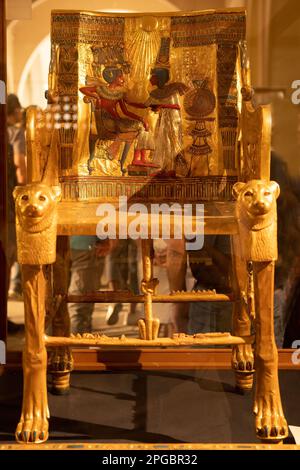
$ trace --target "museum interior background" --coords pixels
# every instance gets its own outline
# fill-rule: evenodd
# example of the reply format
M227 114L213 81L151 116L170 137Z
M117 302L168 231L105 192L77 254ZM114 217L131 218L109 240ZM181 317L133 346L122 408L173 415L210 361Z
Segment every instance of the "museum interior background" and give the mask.
M287 186L288 192L282 201L281 213L292 217L279 220L279 230L283 239L282 257L287 251L292 273L285 282L293 284L289 291L293 293L293 299L288 299L290 311L295 312L298 308L297 300L299 296L298 280L300 271L300 250L294 249L300 237L300 226L297 222L300 212L300 168L299 164L300 138L300 118L299 105L293 103L292 96L295 90L292 85L295 80L300 79L300 4L297 0L154 0L148 5L138 0L115 1L107 0L7 0L6 4L7 28L6 32L7 52L7 92L16 94L23 108L33 105L43 108L47 105L43 94L48 87L48 72L50 57L50 14L53 9L69 9L122 12L154 11L153 12L215 9L220 8L245 7L247 11L247 32L248 50L251 66L251 80L255 91L258 104L272 103L272 155L274 156L273 179L282 179L279 184ZM104 331L109 335L124 333L133 336L137 334L135 322L139 312L139 305L133 314L126 305L103 305L95 307L93 315L93 330ZM8 346L7 357L11 368L19 367L21 359L21 351L23 344L23 329L21 327L8 336ZM230 365L230 351L214 349L201 356L197 356L204 366L210 364L214 367L226 368L224 364ZM8 301L8 318L18 325L23 323L23 300L13 295ZM163 280L162 287L168 290L168 280L164 263L165 257L164 246L157 245L157 275ZM101 282L114 288L110 277L111 270L106 259L102 273ZM282 349L278 364L283 368L293 368L290 358L290 352L285 353ZM290 335L284 344L284 330L279 333L278 347L291 349ZM84 370L88 356L79 353L74 357L78 364L78 369ZM169 321L168 306L158 309L168 330ZM139 246L136 246L130 256L136 256L137 278L140 278ZM289 328L300 334L300 319L292 319ZM104 369L101 364L94 368L95 358L92 354L88 360L91 369ZM190 269L187 274L187 286L191 289L194 282ZM287 326L289 318L285 318L279 320ZM102 361L114 361L109 357ZM6 327L1 320L2 330ZM5 179L0 175L2 185ZM120 252L115 257L125 255ZM211 323L211 332L215 328ZM2 299L6 296L1 292ZM294 257L290 254L294 250Z

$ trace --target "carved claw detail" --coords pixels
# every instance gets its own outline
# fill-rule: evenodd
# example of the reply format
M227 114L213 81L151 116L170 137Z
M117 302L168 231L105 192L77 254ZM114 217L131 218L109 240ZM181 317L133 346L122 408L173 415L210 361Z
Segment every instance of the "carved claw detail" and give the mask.
M251 344L243 344L241 345L237 345L233 346L232 351L232 368L237 372L245 372L247 373L254 372L254 358Z
M21 418L16 430L15 435L17 442L24 444L29 443L40 443L45 442L48 438L48 425L49 411L47 405L44 403L38 406L32 402L29 408L26 413L22 413Z
M243 393L252 389L253 385L254 371L254 360L252 348L250 344L245 344L243 345L237 345L233 346L232 353L232 367L235 372L236 387L239 391Z
M256 421L255 419L257 437L262 440L273 441L280 441L288 436L288 428L287 423L284 417L280 401L276 395L269 393L268 395L259 397L255 400L254 411L256 415Z
M34 443L38 444L47 441L48 437L48 419L41 419L33 418L31 419L21 420L18 425L15 435L17 442L22 443L20 444Z

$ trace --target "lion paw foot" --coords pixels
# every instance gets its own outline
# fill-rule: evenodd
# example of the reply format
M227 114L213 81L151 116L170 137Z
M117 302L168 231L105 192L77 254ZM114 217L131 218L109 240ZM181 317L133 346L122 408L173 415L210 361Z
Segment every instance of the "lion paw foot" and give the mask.
M265 397L258 398L255 402L254 413L256 414L256 418L255 422L256 426L256 434L258 438L262 440L273 441L280 441L288 436L288 426L283 414L281 405L279 400L273 396L269 397L263 396Z
M252 348L250 344L244 344L242 345L237 345L233 347L232 352L232 367L235 371L240 372L244 372L248 373L254 371L254 358Z
M253 353L251 345L248 344L244 345L238 345L233 347L232 352L232 367L235 371L236 387L239 391L243 393L248 391L252 389L253 383L254 364L254 360Z
M18 424L15 435L17 442L22 443L40 443L45 442L48 438L48 422L47 418L35 417L25 417L27 418L22 418Z

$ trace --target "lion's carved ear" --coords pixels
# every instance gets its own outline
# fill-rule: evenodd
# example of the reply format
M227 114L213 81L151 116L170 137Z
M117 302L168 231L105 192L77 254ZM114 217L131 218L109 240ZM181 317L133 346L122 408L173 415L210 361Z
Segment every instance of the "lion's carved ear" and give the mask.
M61 187L59 186L53 186L52 185L51 190L52 199L56 201L59 201L61 196Z
M280 188L277 182L273 181L270 181L269 183L269 187L272 193L274 193L276 200L279 197L280 193Z
M24 186L16 186L13 191L13 196L15 201L16 200L20 193L21 194L24 190Z
M232 189L232 193L235 199L237 199L241 190L242 190L246 183L242 182L239 182L235 183Z

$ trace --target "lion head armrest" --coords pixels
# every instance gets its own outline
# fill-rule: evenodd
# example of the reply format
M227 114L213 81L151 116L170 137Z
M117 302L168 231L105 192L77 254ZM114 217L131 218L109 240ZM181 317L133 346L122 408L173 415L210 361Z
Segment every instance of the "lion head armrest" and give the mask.
M54 263L56 256L57 215L57 202L60 200L61 190L59 186L51 186L38 182L34 182L23 186L16 187L13 194L16 206L16 225L18 257L18 263L23 264L36 265L49 264Z
M240 182L236 183L233 188L233 194L236 199L236 214L241 242L243 258L247 261L261 262L274 261L278 259L277 238L277 222L276 201L280 193L279 185L275 181L255 180L251 180L246 183Z

